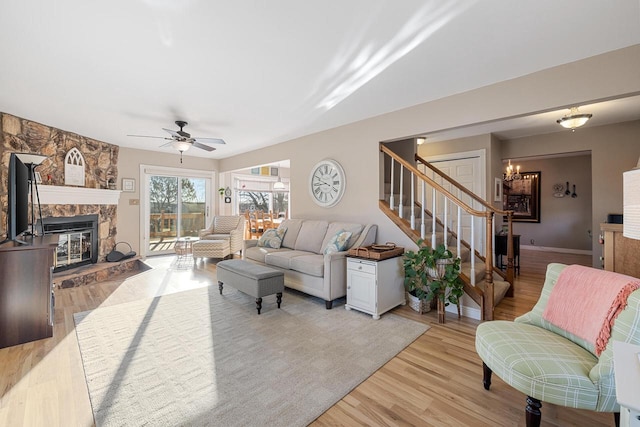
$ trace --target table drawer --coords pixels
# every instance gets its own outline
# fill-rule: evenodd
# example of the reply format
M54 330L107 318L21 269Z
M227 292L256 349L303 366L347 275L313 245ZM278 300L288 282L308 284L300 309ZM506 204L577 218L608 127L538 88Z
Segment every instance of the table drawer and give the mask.
M347 264L347 270L358 271L369 274L376 274L376 265L371 263L363 262L356 260L349 260Z

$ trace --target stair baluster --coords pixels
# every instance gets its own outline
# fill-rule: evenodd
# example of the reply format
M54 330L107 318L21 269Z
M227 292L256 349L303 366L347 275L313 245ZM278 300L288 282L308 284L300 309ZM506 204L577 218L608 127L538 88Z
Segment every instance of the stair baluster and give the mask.
M456 245L456 251L457 257L461 258L461 241L462 239L461 208L459 205L457 208L457 227L456 234L457 232ZM472 241L473 239L473 234L471 237Z
M403 197L403 181L404 169L404 165L400 164L400 172L399 185L400 183L399 190L399 205L398 210L399 216L400 218L404 218Z
M436 227L437 223L436 220L437 204L436 206L437 200L437 193L435 188L432 188L432 228L431 247L435 248L437 246L436 233Z
M421 239L425 239L425 182L421 180L421 224L420 233Z
M389 203L391 211L392 209L393 211L395 207L394 192L394 165L395 161L392 156L391 159L391 163L390 167L391 171L390 180L390 199Z
M411 201L410 205L411 209L410 221L411 227L414 231L416 229L415 220L415 190L414 186L415 180L415 176L413 172L411 174Z
M470 256L470 281L472 286L476 286L476 274L475 263L476 257L472 255L475 254L475 218L473 215L471 218L471 226L470 251L472 256Z

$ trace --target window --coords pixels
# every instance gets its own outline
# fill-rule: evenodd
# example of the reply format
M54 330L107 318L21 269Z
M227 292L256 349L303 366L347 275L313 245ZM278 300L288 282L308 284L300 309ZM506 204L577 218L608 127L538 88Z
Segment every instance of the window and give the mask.
M271 180L262 180L258 177L251 179L243 176L242 178L236 178L234 187L236 192L237 206L236 204L237 213L241 214L248 210L250 211L259 210L266 212L271 211L278 215L283 217L288 216L289 204L289 196L288 183L285 183L286 190L273 190L273 184L277 181Z

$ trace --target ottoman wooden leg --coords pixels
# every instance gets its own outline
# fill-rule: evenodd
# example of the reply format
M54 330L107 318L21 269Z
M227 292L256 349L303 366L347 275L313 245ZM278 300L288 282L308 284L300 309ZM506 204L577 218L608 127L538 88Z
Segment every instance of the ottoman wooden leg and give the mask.
M282 297L282 293L280 292L276 294L277 296L277 307L279 308L281 307Z
M256 305L258 313L259 315L261 310L262 304L262 298L256 298Z
M220 295L222 295L223 287L223 283L222 281L218 281L219 291Z

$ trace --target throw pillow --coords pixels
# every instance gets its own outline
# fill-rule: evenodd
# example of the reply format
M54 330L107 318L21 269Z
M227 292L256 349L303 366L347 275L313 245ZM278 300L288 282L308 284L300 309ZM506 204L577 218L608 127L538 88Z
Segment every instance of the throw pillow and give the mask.
M328 254L330 253L343 251L347 249L348 243L352 233L342 230L333 236L329 241L325 249L324 254Z
M277 229L269 229L265 230L263 234L259 239L257 245L259 247L264 247L268 248L279 249L281 246L283 238L286 232L286 227L281 227Z

